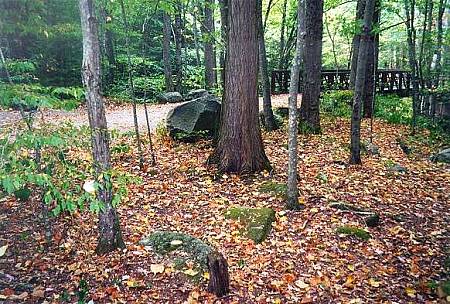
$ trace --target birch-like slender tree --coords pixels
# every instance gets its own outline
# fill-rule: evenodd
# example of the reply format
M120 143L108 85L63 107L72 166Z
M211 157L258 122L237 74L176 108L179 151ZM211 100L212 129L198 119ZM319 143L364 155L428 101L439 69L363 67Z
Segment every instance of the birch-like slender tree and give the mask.
M302 10L304 9L303 0L298 0L297 16L298 14L297 23L297 33L295 54L291 70L291 81L289 91L289 116L288 139L288 152L289 156L288 167L287 196L287 201L286 205L287 209L294 210L299 209L298 196L297 170L298 160L298 119L297 100L300 74L300 70L302 46L302 33L301 22Z
M97 20L94 13L94 5L93 0L79 0L79 4L83 42L83 56L82 71L83 81L86 91L86 99L89 122L91 131L92 149L94 166L97 182L101 185L96 193L97 199L104 204L99 213L99 237L96 252L102 254L112 251L118 248L125 248L120 228L119 219L116 210L112 204L112 186L107 177L111 167L109 141L109 137L106 120L103 98L100 92L101 88L100 67L100 49L99 45Z

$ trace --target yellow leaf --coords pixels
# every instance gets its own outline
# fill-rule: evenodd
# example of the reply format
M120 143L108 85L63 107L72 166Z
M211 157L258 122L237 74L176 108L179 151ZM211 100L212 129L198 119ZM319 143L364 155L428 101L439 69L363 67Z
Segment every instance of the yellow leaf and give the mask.
M210 276L209 272L204 272L203 277L204 278L207 280L209 280Z
M347 264L347 268L352 271L356 270L355 269L355 266L353 264L349 264L348 266Z
M139 282L136 281L132 279L130 279L126 281L126 285L130 288L134 288L139 287Z
M407 294L409 297L413 297L414 298L416 294L416 293L415 289L414 289L410 287L406 287L405 290Z
M151 272L155 274L159 273L163 273L165 268L163 264L151 264L150 268Z
M375 280L376 279L370 278L369 280L369 284L373 287L378 288L380 286L380 282Z
M194 276L198 274L198 271L196 271L192 269L189 269L184 271L185 274L190 276Z
M177 246L182 244L183 242L180 240L174 240L169 243L173 246Z
M282 303L281 299L277 297L277 299L276 297L273 301L274 304L281 304Z
M1 246L0 249L0 257L1 257L5 254L8 247L8 245L3 245L5 246Z
M302 280L296 280L294 284L298 287L302 289L307 289L309 286L310 285L306 283Z

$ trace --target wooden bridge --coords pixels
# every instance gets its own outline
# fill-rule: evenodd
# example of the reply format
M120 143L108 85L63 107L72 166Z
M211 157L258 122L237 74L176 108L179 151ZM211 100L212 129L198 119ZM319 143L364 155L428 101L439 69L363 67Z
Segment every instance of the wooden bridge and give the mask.
M377 70L376 83L377 92L384 94L393 93L403 96L408 96L411 88L410 72L403 70ZM350 81L350 70L322 70L322 90L348 90ZM290 71L286 70L273 70L271 76L271 88L272 94L281 94L289 92L290 78ZM302 92L302 72L300 75L299 91Z

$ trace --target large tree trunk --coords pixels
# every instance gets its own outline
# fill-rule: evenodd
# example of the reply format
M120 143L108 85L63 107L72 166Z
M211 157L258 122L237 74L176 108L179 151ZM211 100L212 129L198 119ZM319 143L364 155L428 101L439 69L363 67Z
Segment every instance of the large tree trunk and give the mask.
M182 7L181 0L177 0L176 4L175 21L174 30L176 45L175 62L176 60L176 70L177 74L176 81L176 91L182 93L183 70L182 49L183 42L182 31L182 17L181 15L182 11Z
M163 11L163 62L164 68L165 84L166 92L170 92L173 91L172 69L171 64L170 47L171 35L172 37L171 30L171 22L170 17L167 12Z
M350 75L350 89L353 90L355 85L356 72L359 52L360 40L361 33L359 31L354 35L352 43L352 53ZM358 0L357 2L356 15L356 21L358 22L363 19L364 16L365 0Z
M283 5L282 14L281 27L280 31L279 52L279 56L278 69L282 70L283 68L284 70L284 64L285 44L285 33L287 14L287 0L284 0Z
M219 169L223 172L251 173L270 168L269 161L265 154L260 130L258 113L259 111L257 90L258 86L258 48L257 7L257 0L230 0L228 4L229 13L228 18L228 40L226 60L225 87L222 108L222 115L219 138L217 146L210 158L210 162L217 164Z
M205 75L205 85L207 89L214 88L217 82L216 71L216 57L214 47L214 30L215 32L213 14L214 0L205 0L204 12L201 27L204 44L204 53Z
M375 102L376 84L376 74L378 66L379 40L379 34L371 32L368 49L368 53L367 68L366 76L365 89L363 101L363 114L365 118L371 118L373 114L373 110ZM375 26L379 23L380 17L380 2L381 1L377 0L375 6L373 18L373 22Z
M304 73L303 82L304 86L302 100L301 113L303 122L311 133L320 133L320 115L319 111L320 103L321 73L322 57L323 8L323 0L305 0L305 18L304 59Z
M298 4L297 13L298 17L297 22L297 31L296 48L293 63L291 70L291 81L289 91L289 118L288 141L288 152L289 156L288 167L287 196L287 209L294 210L299 209L298 196L297 170L298 158L298 141L297 137L298 133L298 121L297 100L300 74L300 70L302 46L302 32L301 23L304 7L304 0L298 0Z
M364 97L366 74L367 70L368 50L370 43L373 17L374 13L375 3L376 0L366 0L364 15L364 22L361 34L358 57L355 82L355 91L353 105L353 109L351 121L351 151L350 164L361 164L360 149L361 107L362 100Z
M407 39L408 47L408 58L410 70L412 86L413 111L413 115L411 125L413 135L416 129L416 121L418 112L419 96L419 78L417 74L417 66L416 43L416 32L414 23L415 9L415 0L404 0L404 6L406 18Z
M259 46L259 56L260 72L263 95L263 103L264 125L267 131L272 131L278 128L277 127L274 117L271 102L271 90L269 77L268 64L264 36L264 28L262 18L262 0L258 0L258 12L257 16L258 20L259 34L258 40Z
M99 214L99 237L96 252L99 254L107 253L118 248L125 248L120 229L118 216L116 210L112 204L112 194L110 182L106 180L108 172L111 168L110 159L109 138L103 101L100 91L101 86L100 75L100 50L99 45L97 20L94 14L94 9L93 0L79 0L79 5L83 38L83 60L82 69L83 81L86 91L86 96L87 108L91 133L94 165L97 181L102 186L98 188L97 197L104 205Z

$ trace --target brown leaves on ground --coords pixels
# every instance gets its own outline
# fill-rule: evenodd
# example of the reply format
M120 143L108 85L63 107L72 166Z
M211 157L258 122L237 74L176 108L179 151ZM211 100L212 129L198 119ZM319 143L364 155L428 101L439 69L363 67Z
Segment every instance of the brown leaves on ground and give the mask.
M130 195L119 207L121 226L128 249L103 256L95 256L97 215L86 213L58 218L53 223L55 241L47 253L42 251L44 239L38 216L40 212L37 201L24 206L13 199L2 199L0 245L8 245L8 250L0 259L0 273L11 276L9 281L0 275L1 299L40 302L44 296L48 302L76 301L80 293L80 281L86 282L87 299L93 299L97 303L213 303L216 297L206 292L205 273L197 284L189 274L199 271L187 265L180 269L167 259L137 244L142 237L156 230L171 230L185 232L208 242L222 251L228 260L231 282L231 295L215 303L379 303L383 302L412 303L433 303L436 299L429 283L442 277L445 246L449 246L450 172L448 166L430 163L427 158L431 151L424 145L415 146L416 153L407 157L396 144L396 138L407 134L407 128L375 121L374 142L380 147L381 157L363 156L363 166L347 166L349 124L342 119L323 121L324 135L299 136L299 187L304 210L296 213L284 211L284 203L281 198L259 191L259 185L269 180L282 183L286 181L287 155L285 130L264 135L266 152L275 169L273 176L266 173L245 177L217 174L213 168L207 168L205 162L212 149L209 141L195 144L157 144L157 165L141 172L137 169L137 157L116 157L115 165L141 177L144 183L130 186ZM269 207L277 210L277 219L267 241L258 245L241 236L239 223L223 217L227 208L236 205L251 207ZM363 220L354 214L329 208L330 201L343 201L381 213L381 224L375 228L367 228L372 238L366 242L352 237L336 234L336 228L345 224L365 228ZM406 173L388 172L387 167L392 161L409 169Z

